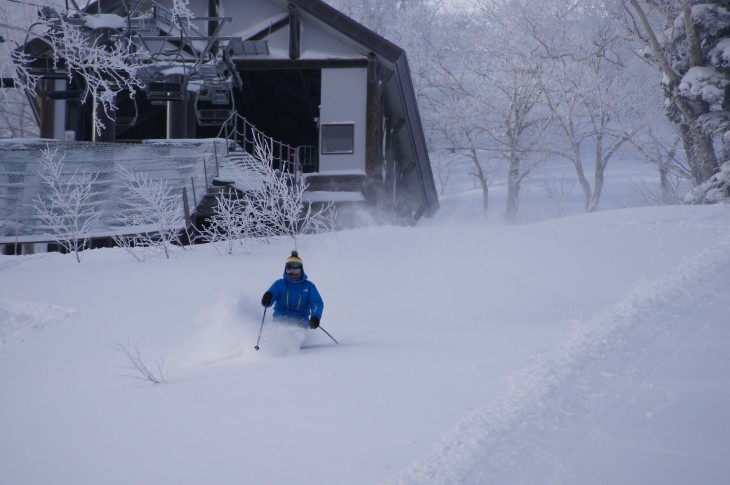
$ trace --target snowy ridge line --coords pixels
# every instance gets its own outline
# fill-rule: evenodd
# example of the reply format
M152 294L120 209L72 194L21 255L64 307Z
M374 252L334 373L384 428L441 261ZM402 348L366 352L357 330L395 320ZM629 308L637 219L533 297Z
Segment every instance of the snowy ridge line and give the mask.
M559 483L559 460L551 460L550 433L562 431L574 432L572 421L580 417L574 411L595 416L605 415L607 410L604 402L612 397L606 394L618 376L633 372L647 350L667 342L677 342L707 323L691 319L692 309L683 304L691 294L703 304L710 305L727 297L718 289L727 287L730 271L730 237L725 237L723 241L684 259L672 273L637 289L626 299L600 312L588 321L567 341L557 349L537 357L534 364L511 377L509 390L494 402L474 412L438 441L431 452L382 484L386 485L433 484L534 483L538 482ZM519 469L516 463L525 463L524 457L526 453L533 458L531 469Z

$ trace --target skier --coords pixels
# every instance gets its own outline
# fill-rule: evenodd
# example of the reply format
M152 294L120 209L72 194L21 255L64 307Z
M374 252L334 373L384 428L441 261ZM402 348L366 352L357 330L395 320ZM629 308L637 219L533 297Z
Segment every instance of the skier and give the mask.
M263 306L268 307L274 305L274 320L292 322L313 329L318 329L323 310L323 301L315 285L309 280L303 269L303 264L296 250L291 252L291 256L286 260L284 277L274 282L269 289L263 296L261 302Z

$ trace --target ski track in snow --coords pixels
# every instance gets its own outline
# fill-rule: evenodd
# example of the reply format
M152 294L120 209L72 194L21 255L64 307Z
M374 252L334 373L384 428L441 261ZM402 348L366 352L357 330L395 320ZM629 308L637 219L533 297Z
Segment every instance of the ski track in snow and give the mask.
M0 356L7 349L22 342L34 332L40 331L46 327L56 323L64 318L74 314L76 310L57 306L37 303L18 301L0 301Z
M684 342L708 331L730 337L730 331L726 330L730 306L727 302L726 274L730 274L730 237L687 258L669 275L634 291L627 299L599 313L581 326L567 342L555 351L536 358L534 364L511 378L510 391L473 413L435 444L433 451L385 482L389 485L421 484L550 483L610 483L600 476L603 467L625 467L623 474L632 478L631 463L640 467L632 452L666 454L670 464L674 458L691 456L694 467L697 462L711 464L719 479L730 477L730 466L726 462L730 441L720 430L720 437L702 447L713 451L687 452L662 443L620 443L619 437L601 435L600 424L625 407L643 399L652 405L663 392L663 404L646 411L642 418L649 420L669 408L680 407L665 423L665 428L691 405L691 396L678 403L676 393L711 392L718 405L717 414L707 418L717 427L730 420L723 417L730 402L730 387L726 380L730 367L730 357L718 357L719 351L707 359L715 368L708 372L705 382L669 383L666 389L645 380L683 348ZM600 445L596 451L596 442L609 446L613 443L627 449L625 463L608 464L601 461ZM693 475L679 463L661 471L666 476L654 483L686 483ZM697 321L687 300L712 308L712 321ZM591 467L585 463L593 461L594 470L582 471L595 474L588 482L577 480L569 466L572 460L574 467ZM574 437L570 449L556 449L564 442L566 433ZM580 451L584 441L593 442L592 451ZM708 441L706 430L697 440Z

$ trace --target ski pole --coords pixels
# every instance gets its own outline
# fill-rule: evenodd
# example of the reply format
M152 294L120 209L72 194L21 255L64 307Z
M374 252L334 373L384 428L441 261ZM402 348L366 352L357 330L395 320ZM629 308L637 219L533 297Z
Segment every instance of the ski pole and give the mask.
M339 342L330 335L320 324L319 328L326 334L337 344L339 344Z
M258 337L256 347L255 345L255 350L259 351L259 344L262 332L264 322L267 309L267 307L265 307L263 315L260 329Z

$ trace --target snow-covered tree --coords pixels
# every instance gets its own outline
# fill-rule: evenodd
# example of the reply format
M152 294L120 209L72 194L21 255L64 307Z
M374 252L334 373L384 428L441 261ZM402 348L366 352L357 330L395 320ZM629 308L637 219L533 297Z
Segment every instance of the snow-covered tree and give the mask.
M539 81L544 103L552 116L554 144L549 151L570 161L574 166L577 179L583 191L586 212L597 210L602 195L607 165L638 128L626 115L630 92L627 62L632 55L621 35L621 27L614 16L599 3L586 0L546 2L539 10L524 0L513 1L521 15L533 54L540 62ZM588 166L593 166L592 185L587 172Z
M407 49L424 128L437 175L453 166L453 160L469 161L471 168L470 173L482 189L482 211L486 214L489 204L489 188L499 157L489 151L485 141L487 126L484 115L487 110L484 95L489 89L480 77L468 68L480 63L468 59L475 52L467 27L470 23L458 12L438 12L433 10L418 18L408 16L400 33L403 47Z
M429 17L429 12L434 11L434 6L427 0L326 0L328 4L372 30L384 36L397 42L398 32L404 25L404 19L412 15Z
M521 3L510 0L479 2L479 12L472 16L468 31L474 45L473 53L467 57L467 70L473 77L472 84L479 87L477 102L480 107L479 121L484 127L485 141L493 154L500 158L507 170L507 199L505 217L508 221L517 221L520 190L523 183L538 165L544 161L545 133L552 118L550 111L543 106L539 80L542 72L541 60L534 55L534 48L529 37L524 34L525 26L520 24L524 18L519 10L525 7Z
M288 236L292 238L296 250L299 236L303 234L319 234L333 231L335 226L336 210L332 201L319 206L305 200L304 194L307 186L301 183L294 183L290 174L273 169L274 158L271 146L260 137L255 142L255 164L250 168L257 172L260 178L259 186L245 194L245 202L256 225L254 231L257 236L264 237Z
M16 87L30 96L35 96L41 76L28 69L32 59L21 49L24 43L30 41L40 42L49 50L48 55L55 67L66 70L68 82L76 81L82 91L82 102L94 103L102 108L108 118L116 108L116 96L122 92L133 93L143 85L137 74L141 65L132 58L136 48L127 37L120 35L125 25L125 18L111 14L88 14L76 11L70 11L61 6L49 2L38 9L38 20L26 26L14 26L13 31L22 30L25 35L21 37L5 53L12 68L10 74ZM103 118L100 114L102 110L94 110L94 119L97 132L101 132L105 127Z
M8 42L0 42L0 73L29 97L35 97L43 77L29 68L33 58L23 48L30 42L40 49L44 46L46 51L41 55L49 58L55 68L66 71L68 83L74 82L81 91L82 103L93 103L92 115L96 132L100 135L105 128L105 118L113 119L118 96L123 93L131 97L148 82L144 75L144 62L150 58L144 43L138 41L133 32L127 31L128 19L115 14L91 13L75 9L69 9L68 3L60 0L39 0L33 4L38 16L32 21L19 19L18 15L0 11L0 31L11 34L7 38L0 33ZM189 25L195 16L189 7L189 0L171 0L171 17L178 26Z
M662 74L669 118L679 126L692 175L696 185L706 181L718 171L720 162L730 159L730 28L730 10L726 1L701 1L679 0L670 1L624 0L623 5L628 16L630 29L644 42L646 47L644 52ZM720 152L716 153L714 141L721 146Z
M101 209L93 203L94 194L92 187L97 175L75 171L71 174L64 173L64 164L65 154L59 154L57 148L46 147L42 152L39 175L41 179L44 189L34 202L36 213L52 236L66 251L75 255L77 262L81 261L80 252L84 249L92 228L98 221L101 215Z

